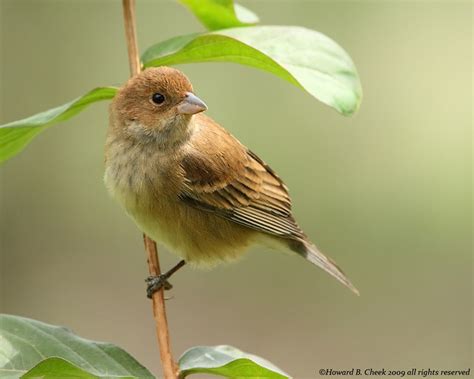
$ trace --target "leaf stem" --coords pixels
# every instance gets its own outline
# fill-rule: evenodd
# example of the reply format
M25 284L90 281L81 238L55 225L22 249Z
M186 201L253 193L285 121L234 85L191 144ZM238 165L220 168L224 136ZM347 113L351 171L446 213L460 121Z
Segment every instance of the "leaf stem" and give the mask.
M156 331L160 352L160 356L164 377L166 379L177 379L179 370L177 364L173 358L170 346L169 330L167 320L163 288L153 294L152 301L153 313L156 326ZM138 74L141 68L138 50L135 16L135 0L122 0L125 30L128 50L128 54L131 76ZM147 255L147 261L150 275L156 276L162 273L161 272L156 243L151 238L144 234L144 244Z

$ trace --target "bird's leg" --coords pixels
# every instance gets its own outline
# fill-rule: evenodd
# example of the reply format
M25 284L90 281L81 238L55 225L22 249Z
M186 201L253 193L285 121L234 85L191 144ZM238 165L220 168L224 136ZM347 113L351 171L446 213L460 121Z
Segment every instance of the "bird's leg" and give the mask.
M149 276L145 281L147 284L147 297L151 299L154 293L162 288L165 290L169 290L172 288L172 284L168 280L173 274L186 264L185 260L180 260L176 265L166 272L156 276Z

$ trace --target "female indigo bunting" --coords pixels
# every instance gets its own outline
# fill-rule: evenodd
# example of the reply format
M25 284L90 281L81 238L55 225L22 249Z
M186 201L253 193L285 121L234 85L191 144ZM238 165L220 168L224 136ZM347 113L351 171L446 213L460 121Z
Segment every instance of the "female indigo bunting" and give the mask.
M298 226L291 212L291 202L287 188L277 174L263 161L211 118L201 113L208 108L194 93L191 83L181 71L167 67L148 69L133 77L119 90L110 107L110 123L106 142L105 181L107 188L135 221L141 230L156 241L164 244L187 261L197 266L207 266L239 257L249 245L256 243L270 244L299 255L326 271L353 291L359 293L346 276L331 259L322 254Z

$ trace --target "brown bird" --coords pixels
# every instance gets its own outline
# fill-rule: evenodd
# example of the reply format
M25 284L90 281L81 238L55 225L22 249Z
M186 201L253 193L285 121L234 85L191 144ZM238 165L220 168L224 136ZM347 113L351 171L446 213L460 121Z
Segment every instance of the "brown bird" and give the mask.
M277 174L263 161L211 118L201 113L208 108L194 93L191 83L183 73L173 68L161 67L148 69L133 77L119 90L110 107L110 123L106 140L105 177L106 186L144 233L179 254L185 261L197 266L209 266L238 258L250 244L262 243L298 254L330 274L357 294L357 290L333 261L320 252L299 227L291 213L291 202L287 188ZM159 278L153 278L149 283L149 294L167 282L168 273Z

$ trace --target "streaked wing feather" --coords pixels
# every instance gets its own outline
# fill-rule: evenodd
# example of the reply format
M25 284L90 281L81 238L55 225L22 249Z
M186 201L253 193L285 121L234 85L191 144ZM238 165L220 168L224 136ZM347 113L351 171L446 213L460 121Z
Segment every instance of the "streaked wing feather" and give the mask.
M220 216L241 225L266 233L288 238L302 238L303 234L291 214L291 202L287 188L275 172L256 155L248 150L233 137L221 128L218 134L220 145L215 147L219 154L209 154L202 150L208 148L215 140L208 140L206 145L199 145L199 139L193 147L183 158L181 166L184 172L184 188L180 196L182 200L193 206L203 210L213 212Z

